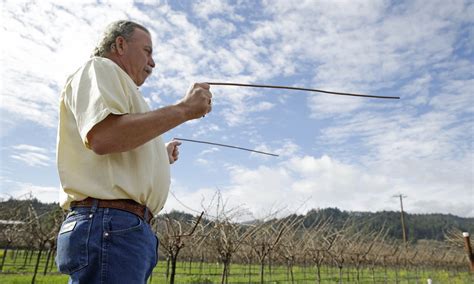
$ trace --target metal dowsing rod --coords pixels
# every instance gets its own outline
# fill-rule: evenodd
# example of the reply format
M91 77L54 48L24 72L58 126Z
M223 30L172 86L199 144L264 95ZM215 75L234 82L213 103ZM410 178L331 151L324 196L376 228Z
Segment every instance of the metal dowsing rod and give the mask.
M244 87L263 88L286 89L290 90L294 90L314 92L330 94L335 95L348 96L365 97L369 98L390 99L401 99L397 96L381 96L371 95L359 94L339 92L329 91L317 89L303 88L299 87L283 86L273 85L251 84L236 83L224 82L206 82L207 84L217 86L233 86Z
M325 90L297 87L274 85L252 84L237 83L227 82L205 82L209 85L220 86L231 86L244 87L263 88L284 89L293 90L314 92L345 96L365 97L369 98L390 99L401 99L397 96L382 96L359 94L349 93L329 91ZM206 144L236 149L257 153L267 155L278 157L280 155L250 149L241 147L223 144L205 141L189 139L181 138L174 138L175 140Z
M273 156L278 157L279 155L271 153L260 151L250 149L241 147L224 144L217 143L199 140L188 139L184 138L179 138L175 137L174 140L192 142L197 143L206 144L224 147L242 150L256 153Z

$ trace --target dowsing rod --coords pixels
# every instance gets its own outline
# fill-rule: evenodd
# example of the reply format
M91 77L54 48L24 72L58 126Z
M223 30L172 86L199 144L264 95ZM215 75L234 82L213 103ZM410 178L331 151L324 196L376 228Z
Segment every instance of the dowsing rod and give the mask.
M263 154L277 157L280 155L265 152L261 151L254 150L246 148L235 146L224 144L217 143L199 140L188 139L182 138L175 138L177 137L173 138L176 140L183 141L198 143L205 144L220 146L225 147L253 152L261 154Z
M351 96L372 98L389 99L401 99L397 96L380 96L360 94L349 93L329 91L317 89L304 88L298 87L283 86L275 85L249 84L238 83L224 82L206 82L207 84L217 86L236 86L243 87L266 88L283 89L305 91L316 92L330 94L334 95ZM277 157L280 155L250 149L241 147L223 144L205 141L189 139L181 138L173 138L177 140L198 143L220 146L225 147L263 154Z
M401 99L397 96L380 96L360 94L348 93L329 91L317 89L304 88L298 87L283 86L275 85L250 84L235 83L225 82L205 82L210 85L221 86L237 86L244 87L265 88L286 89L293 90L306 91L323 93L335 95L350 96L385 99Z

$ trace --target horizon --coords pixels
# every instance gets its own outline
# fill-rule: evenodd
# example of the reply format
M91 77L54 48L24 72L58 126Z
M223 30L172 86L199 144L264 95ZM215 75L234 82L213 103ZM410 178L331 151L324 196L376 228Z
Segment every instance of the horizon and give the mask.
M387 212L390 213L395 213L400 214L400 211L391 210L371 211L356 211L346 210L341 208L335 207L327 207L323 208L312 208L303 213L293 213L289 212L288 214L276 217L274 218L285 218L291 215L305 216L312 211L321 211L330 209L331 210L337 210L343 213L370 213L374 214ZM42 204L49 205L59 205L59 201L44 202L34 197L31 199L15 199L10 197L9 199L1 198L0 196L0 202L17 201L36 201ZM411 213L404 210L404 214L413 215L436 215L453 216L458 218L467 219L474 219L474 217L464 217L449 213L440 213L436 212L426 213ZM172 208L170 212L160 212L157 216L166 214L170 214L176 212L182 214L188 214L192 216L199 216L198 212L184 211ZM244 222L255 220L261 220L259 219L253 219L249 220L244 220ZM204 216L212 216L210 215L204 214Z
M201 119L190 121L164 134L165 142L177 137L208 141L278 154L274 157L214 146L185 142L180 147L180 158L171 168L171 188L163 213L175 210L194 212L213 203L218 190L230 208L243 207L256 217L280 210L300 213L315 208L337 207L352 211L400 211L400 201L392 196L403 194L404 211L418 214L433 212L469 218L474 217L474 71L474 1L463 0L449 1L310 1L294 2L281 0L243 1L208 0L196 1L134 0L106 1L5 0L3 6L2 37L5 41L1 58L0 145L1 152L0 197L18 197L29 193L43 201L57 201L60 186L55 159L59 96L67 77L87 60L106 25L115 20L129 19L145 26L151 32L156 68L140 90L152 109L172 104L183 97L192 82L232 82L300 87L370 95L401 96L400 101L336 96L295 91L213 86L213 111Z

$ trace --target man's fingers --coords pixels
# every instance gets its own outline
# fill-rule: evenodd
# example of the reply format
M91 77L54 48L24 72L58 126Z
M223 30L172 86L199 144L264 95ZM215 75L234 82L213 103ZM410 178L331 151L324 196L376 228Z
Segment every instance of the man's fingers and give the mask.
M206 83L196 83L195 82L194 87L200 87L206 90L209 90L210 89L210 85Z
M204 116L211 111L212 99L213 95L210 91L210 85L206 83L193 83L187 93L184 99L183 98L183 103L188 104L189 108L189 118L194 119L199 118Z

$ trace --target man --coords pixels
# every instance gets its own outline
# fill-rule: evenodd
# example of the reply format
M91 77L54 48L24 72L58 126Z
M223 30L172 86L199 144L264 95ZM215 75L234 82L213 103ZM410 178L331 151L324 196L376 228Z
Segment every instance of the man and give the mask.
M178 160L178 141L171 141L165 145L159 135L189 120L199 118L210 112L212 95L206 83L195 83L180 102L151 112L138 90L156 65L152 57L153 48L150 33L145 27L131 21L117 21L108 26L91 59L69 77L60 97L60 107L57 152L58 169L62 187L61 206L71 210L61 228L57 244L57 264L60 271L70 275L70 283L145 283L157 262L158 241L149 224L150 219L161 210L167 197L170 183L169 165Z

